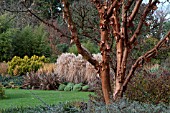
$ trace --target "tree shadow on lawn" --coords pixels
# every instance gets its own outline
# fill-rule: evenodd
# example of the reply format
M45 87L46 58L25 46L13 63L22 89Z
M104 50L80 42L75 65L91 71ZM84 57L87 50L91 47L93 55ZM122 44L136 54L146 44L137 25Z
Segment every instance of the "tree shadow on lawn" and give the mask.
M26 98L31 98L32 96L32 95L29 91L29 93L22 92L18 93L19 92L15 93L5 92L5 94L6 98L4 99L13 99Z
M23 94L7 94L5 99L11 99L9 100L14 99L25 98L29 97Z

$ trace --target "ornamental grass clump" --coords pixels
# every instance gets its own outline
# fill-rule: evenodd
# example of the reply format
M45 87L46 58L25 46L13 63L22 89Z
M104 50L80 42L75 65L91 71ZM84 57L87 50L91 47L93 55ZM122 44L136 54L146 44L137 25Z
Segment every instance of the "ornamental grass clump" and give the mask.
M68 71L69 72L68 68L69 70L69 63L73 60L74 60L76 56L74 54L64 53L66 54L61 54L61 55L57 60L56 66L55 73L59 75L57 76L61 79L59 80L65 81L67 81L65 80L69 77L66 78L67 75L69 75Z
M53 73L56 66L54 63L44 63L42 67L39 68L37 72L40 73Z
M8 74L8 70L7 72L8 68L8 64L5 62L0 62L0 75L4 76Z
M81 57L83 56L79 55L77 56L73 59L72 60L68 65L68 75L66 77L67 82L68 80L73 82L76 83L85 82L84 75L86 71L85 68L86 70L86 61Z
M73 54L69 53L64 53L59 56L56 63L56 67L54 73L56 73L59 77L60 81L65 82L81 83L85 83L93 87L95 85L94 82L95 80L99 78L99 76L96 69L90 63L83 59L84 58L80 55L77 56ZM93 57L100 62L101 60L101 54L93 54ZM113 79L114 72L111 68L110 74Z

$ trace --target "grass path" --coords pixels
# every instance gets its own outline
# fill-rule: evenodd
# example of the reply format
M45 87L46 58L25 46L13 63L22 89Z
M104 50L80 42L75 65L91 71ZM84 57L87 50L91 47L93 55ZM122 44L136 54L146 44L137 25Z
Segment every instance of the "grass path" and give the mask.
M13 89L6 89L5 91L5 95L8 97L5 99L0 100L0 109L5 109L17 107L33 107L41 105L44 105L43 102L40 101L43 100L46 104L56 104L60 102L72 101L81 100L87 101L89 97L87 96L91 93L87 92L76 92L70 91L72 92L57 91L53 91L35 90L31 90ZM37 99L37 97L41 99L41 100Z

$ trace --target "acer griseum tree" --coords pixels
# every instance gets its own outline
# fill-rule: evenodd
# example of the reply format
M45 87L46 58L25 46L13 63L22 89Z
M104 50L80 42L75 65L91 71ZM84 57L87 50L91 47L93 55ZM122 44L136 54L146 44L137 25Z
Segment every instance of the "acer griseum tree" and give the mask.
M99 19L100 37L100 41L98 41L100 47L100 51L102 56L102 61L100 62L94 59L92 55L81 44L79 35L77 27L75 22L73 22L71 9L70 9L68 0L62 0L63 6L63 17L68 25L70 31L71 37L71 43L75 43L79 54L81 54L87 61L93 65L98 72L100 76L102 85L102 90L104 98L106 104L110 104L111 100L117 100L121 98L126 89L127 85L134 73L137 68L140 67L151 58L157 55L159 50L169 41L170 31L150 50L141 56L137 58L134 63L128 71L127 67L129 67L128 60L132 51L134 47L138 43L137 40L139 37L143 25L149 26L149 23L146 18L148 14L154 12L157 8L158 0L148 0L141 15L141 18L136 20L136 16L139 11L141 5L144 0L91 0L91 2L96 8L98 13ZM50 24L39 17L35 14L27 7L27 11L41 21L51 27L55 30L60 33L60 37L70 37L53 24ZM116 43L116 52L115 50L116 58L116 65L113 64L112 59L113 59L111 54L112 52L112 35ZM110 79L110 67L114 69L115 71L114 86L114 90L111 89ZM136 27L134 27L134 23L137 24ZM133 27L134 31L131 30ZM24 4L24 0L22 3Z
M139 10L140 5L142 5L142 0L105 0L107 1L101 0L103 1L97 0L91 0L91 4L92 3L96 6L99 16L100 20L99 24L100 30L100 44L99 44L102 57L102 61L100 62L99 62L93 58L91 54L83 48L79 39L78 32L74 22L73 23L72 14L69 8L69 2L66 0L62 0L64 7L63 11L64 15L64 19L67 21L68 27L71 33L71 42L75 43L79 53L80 54L97 69L101 79L102 83L102 90L104 98L106 104L109 104L111 99L110 70L111 65L112 67L111 58L111 47L110 43L111 39L110 36L113 35L116 42L116 63L115 70L116 68L115 75L115 85L113 95L113 100L116 100L122 97L127 85L135 71L138 67L142 66L144 62L148 60L152 57L156 55L157 55L158 51L169 39L170 35L170 30L167 34L163 39L159 41L157 45L156 44L154 48L147 52L143 55L139 57L131 67L131 68L127 73L126 71L128 55L133 49L137 42L137 38L140 34L141 29L143 25L147 23L146 18L148 13L152 12L157 9L157 8L156 4L160 2L157 0L149 0L143 12L136 28L134 32L131 31L130 28L133 27L133 22L135 19L135 17Z

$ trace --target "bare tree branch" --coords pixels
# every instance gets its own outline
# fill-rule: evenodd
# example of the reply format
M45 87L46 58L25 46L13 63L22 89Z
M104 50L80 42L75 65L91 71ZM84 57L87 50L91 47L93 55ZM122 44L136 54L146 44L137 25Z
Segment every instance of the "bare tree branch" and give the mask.
M134 73L138 66L144 65L142 64L148 59L156 55L159 49L161 49L161 48L167 41L169 37L170 39L170 30L163 39L159 41L157 45L152 49L147 52L142 56L138 58L131 68L130 71L127 76L123 84L122 88L124 89L127 85L130 79Z
M126 6L125 7L126 10L129 10L134 1L135 0L128 0L128 2Z
M100 44L100 41L96 38L98 37L93 37L87 32L83 31L81 35L82 35L94 40L97 44Z
M116 6L118 2L119 1L115 0L110 7L107 12L106 18L108 19L112 16L113 12L113 10Z
M12 10L4 8L3 10L14 13L14 12L18 13L23 12L28 12L28 10Z
M129 18L129 21L127 22L131 23L134 19L138 11L141 4L143 0L137 0L134 8Z
M74 43L76 44L78 51L78 53L82 55L83 57L84 58L88 61L97 69L99 69L99 62L93 58L93 56L83 47L82 46L79 40L79 39L78 35L77 30L72 19L69 8L69 4L67 0L61 0L63 1L64 9L64 19L67 21L68 27L71 33L72 37L73 38L71 38Z
M60 33L60 37L64 37L69 38L71 37L67 35L55 26L56 25L51 24L48 22L44 20L38 16L34 13L28 8L26 6L23 1L22 3L27 10L27 12L28 12L35 17L40 21L47 25L48 26L52 28L58 32Z
M158 0L153 1L155 2L150 3L149 2L147 6L142 14L142 16L136 29L133 35L130 40L130 44L134 43L137 37L140 33L142 27L147 15L150 11L150 10L154 10L154 7L156 7L156 3L158 3Z

